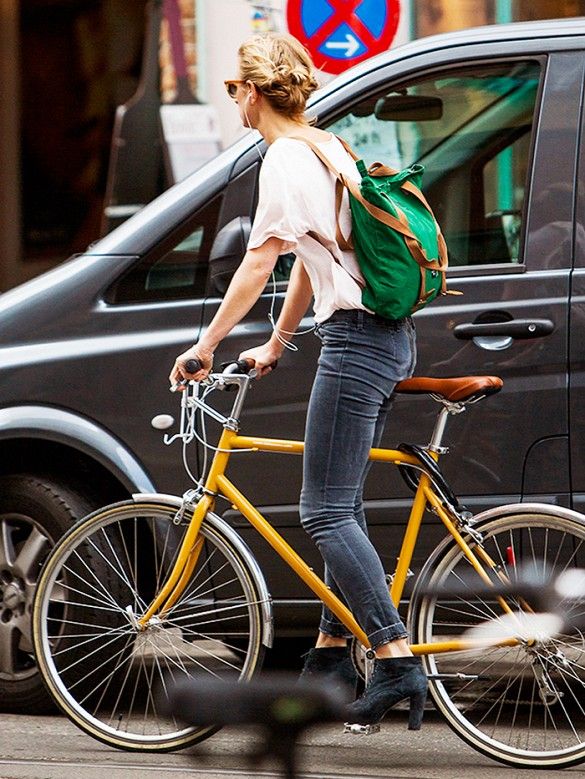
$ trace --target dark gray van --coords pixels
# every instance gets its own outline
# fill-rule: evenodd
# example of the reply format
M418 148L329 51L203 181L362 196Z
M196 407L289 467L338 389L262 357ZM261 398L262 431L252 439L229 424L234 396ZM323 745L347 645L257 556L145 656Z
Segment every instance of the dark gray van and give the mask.
M450 251L449 285L464 296L443 298L415 316L419 348L418 374L441 376L487 373L503 376L505 391L452 423L451 444L458 457L445 460L445 473L471 510L530 498L583 509L585 490L585 433L582 410L585 399L585 229L583 225L585 162L581 149L585 64L585 19L488 27L418 41L369 60L340 77L317 94L310 109L320 126L341 134L368 163L381 159L399 168L418 161L425 166L424 189L443 228ZM79 256L0 298L0 700L11 710L39 710L44 700L31 653L29 610L39 568L50 544L73 521L95 507L138 491L181 492L189 486L176 449L167 448L149 420L159 413L176 414L177 398L168 392L167 376L175 355L193 342L215 313L232 271L242 256L255 207L260 156L249 134ZM308 334L297 339L299 352L285 355L276 373L254 386L243 429L261 435L302 438L306 403L315 367L318 340ZM303 555L317 563L319 558L297 523L300 459L246 455L236 460L233 476ZM248 531L229 507L225 514L258 554L275 602L276 630L282 636L309 635L316 625L317 610L308 593ZM392 525L402 525L408 489L393 472L376 465L367 496L373 540L392 539ZM398 401L386 433L386 444L427 441L436 410L429 399ZM224 343L217 363L268 337L271 285L247 318ZM282 257L277 268L276 306L285 292L291 257ZM422 562L441 534L431 518L417 561Z

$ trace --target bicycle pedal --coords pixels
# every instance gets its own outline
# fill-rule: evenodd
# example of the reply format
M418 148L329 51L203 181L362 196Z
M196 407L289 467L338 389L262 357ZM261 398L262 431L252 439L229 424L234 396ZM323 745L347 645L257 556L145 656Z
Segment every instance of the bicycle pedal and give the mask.
M380 723L372 724L364 724L366 725L355 723L345 723L343 733L349 733L355 735L371 735L380 732Z

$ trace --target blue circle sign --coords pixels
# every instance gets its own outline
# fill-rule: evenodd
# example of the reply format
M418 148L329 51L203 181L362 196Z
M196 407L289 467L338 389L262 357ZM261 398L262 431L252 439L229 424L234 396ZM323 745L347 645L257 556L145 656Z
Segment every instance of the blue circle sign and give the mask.
M289 0L287 4L287 23L289 31L305 45L310 52L316 67L330 73L338 74L354 64L389 48L397 30L400 14L400 0Z

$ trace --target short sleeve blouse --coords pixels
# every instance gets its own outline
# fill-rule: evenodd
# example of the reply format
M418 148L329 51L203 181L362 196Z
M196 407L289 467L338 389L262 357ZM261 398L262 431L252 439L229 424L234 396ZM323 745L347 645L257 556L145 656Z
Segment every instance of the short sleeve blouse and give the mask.
M335 178L309 147L301 141L284 137L276 140L269 146L260 172L258 205L251 232L248 248L253 249L262 246L271 236L284 240L283 253L294 252L304 264L313 289L315 318L318 323L327 320L336 309L365 308L361 302L361 276L354 252L342 251L336 241ZM317 144L336 169L357 181L360 177L354 162L337 138L331 134L330 140ZM347 237L351 230L351 219L348 200L345 192L339 220L343 235ZM317 233L322 243L309 236L309 232ZM333 254L341 264L334 262Z

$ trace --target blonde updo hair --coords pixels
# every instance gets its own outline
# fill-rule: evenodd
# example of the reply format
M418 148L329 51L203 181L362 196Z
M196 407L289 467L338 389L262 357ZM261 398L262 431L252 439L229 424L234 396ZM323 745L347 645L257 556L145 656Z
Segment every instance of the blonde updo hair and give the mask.
M307 50L296 38L288 34L265 33L253 36L239 47L238 53L241 79L245 81L251 81L262 93L275 111L293 117L298 117L304 113L307 99L319 86L315 76L313 63Z

